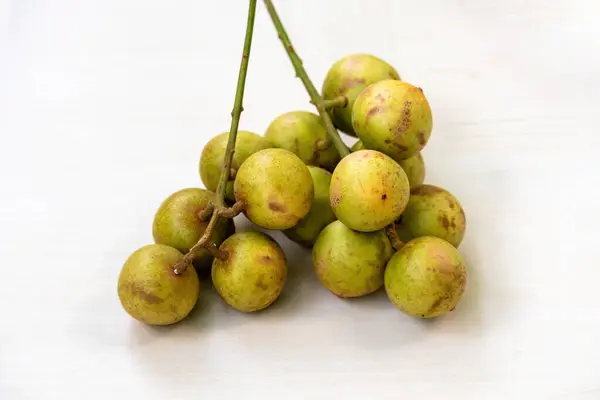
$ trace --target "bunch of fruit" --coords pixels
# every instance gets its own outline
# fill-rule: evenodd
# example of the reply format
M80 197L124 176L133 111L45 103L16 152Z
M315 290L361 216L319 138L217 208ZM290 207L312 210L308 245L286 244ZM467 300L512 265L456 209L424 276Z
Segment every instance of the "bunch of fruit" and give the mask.
M464 292L466 281L466 268L458 249L466 229L465 214L458 200L447 190L425 183L425 165L421 152L430 139L433 126L430 106L421 88L402 80L396 69L382 59L366 54L352 54L336 62L326 75L317 105L320 115L305 111L292 111L276 117L261 135L247 131L238 131L231 143L231 131L213 137L201 152L199 170L205 188L187 188L172 194L158 207L153 224L154 243L138 249L125 262L119 278L118 293L122 306L134 318L149 324L166 325L181 321L195 307L199 293L199 277L209 275L218 294L228 305L242 312L253 312L265 309L275 302L286 285L287 259L282 247L265 230L279 230L288 238L312 251L313 266L305 273L315 273L322 286L341 298L367 296L383 287L392 304L408 315L420 318L436 317L454 309ZM232 218L241 212L262 231L237 232ZM330 134L333 127L359 140L350 149ZM288 51L293 62L296 56L290 45ZM273 14L272 3L265 1Z

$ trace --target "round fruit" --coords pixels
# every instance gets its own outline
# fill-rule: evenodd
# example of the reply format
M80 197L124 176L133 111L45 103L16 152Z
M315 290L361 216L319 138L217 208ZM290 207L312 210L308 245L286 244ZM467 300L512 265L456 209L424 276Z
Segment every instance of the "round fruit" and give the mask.
M201 179L207 189L213 192L216 192L222 170L223 170L224 160L228 140L229 132L223 132L210 140L205 146L202 151L199 165ZM247 131L240 130L237 134L234 154L232 161L232 172L236 172L244 161L251 155L260 150L273 147L271 143L265 138L257 134ZM234 176L231 176L227 184L226 199L234 202L233 187Z
M308 214L303 218L292 228L282 231L288 238L306 247L312 247L319 234L328 224L336 220L335 215L331 209L329 198L329 190L332 174L321 168L310 166L308 168L313 180L314 192L314 196L312 206Z
M227 254L226 260L214 259L212 270L212 278L215 289L224 301L232 307L243 312L252 312L264 309L273 303L279 296L285 284L287 276L286 256L276 241L269 236L261 232L248 232L237 233L226 239L219 248Z
M330 190L330 204L337 218L350 228L362 232L370 232L379 230L397 220L404 210L409 198L409 183L406 174L399 164L385 154L372 150L361 150L344 157L333 172Z
M306 216L310 210L314 194L314 188L311 175L306 165L293 153L284 149L272 148L259 151L250 156L239 168L234 185L235 199L245 204L244 213L249 220L255 224L266 229L277 230L289 229L297 224L299 220Z
M187 268L183 274L177 276L173 271L173 266L184 257L177 249L161 244L152 244L140 248L130 255L121 270L118 282L118 295L121 303L126 312L134 318L142 322L152 325L169 325L180 321L186 317L194 307L197 301L199 293L199 281L194 268Z
M400 165L407 175L410 185L411 189L416 187L422 185L425 179L426 169L424 160L420 151L418 153L406 159L398 161Z
M406 159L402 160L396 160L400 165L403 169L407 175L411 188L421 185L424 181L426 172L424 160L420 151L417 154ZM361 141L359 140L352 146L351 151L356 151L366 149Z
M357 136L352 125L352 110L357 96L368 86L376 82L386 79L400 79L398 72L389 64L381 59L371 55L365 54L353 54L344 57L333 64L325 77L322 89L322 95L324 99L329 100L341 96L346 96L349 101L345 107L338 107L328 110L334 124L338 129L347 134Z
M397 233L404 242L413 238L425 236L434 236L443 239L458 248L464 236L466 228L466 219L464 211L458 200L449 191L427 183L411 190L411 195L407 206L397 224Z
M436 317L453 310L460 299L465 289L467 273L461 254L449 243L436 237L421 237L406 243L402 249L394 254L387 264L385 271L385 290L392 303L406 314L421 318L429 318Z
M402 81L388 79L372 84L357 97L352 113L352 120L353 126L359 138L367 148L378 150L397 160L409 158L422 150L429 140L433 125L431 108L421 89Z
M331 171L339 161L340 157L336 149L328 140L327 133L319 116L313 113L305 111L293 111L281 115L271 122L266 131L265 137L274 147L286 149L293 152L306 164L320 167Z
M383 284L385 266L394 252L389 240L383 230L368 233L355 231L346 227L341 221L334 221L325 228L318 237L312 252L313 263L317 277L323 286L339 297L355 297L364 296L378 290Z
M183 253L187 253L198 241L209 223L200 219L200 214L215 197L214 193L198 188L187 188L174 193L162 202L155 215L152 230L155 243L167 245L176 249ZM236 231L233 219L220 219L214 230L211 239L218 246L229 236ZM207 250L201 250L193 263L198 268L204 268L211 265L213 257Z

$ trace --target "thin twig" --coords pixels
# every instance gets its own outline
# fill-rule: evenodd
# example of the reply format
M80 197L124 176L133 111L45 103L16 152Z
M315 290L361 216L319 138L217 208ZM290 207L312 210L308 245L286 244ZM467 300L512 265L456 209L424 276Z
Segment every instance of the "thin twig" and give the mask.
M350 153L349 148L345 145L333 124L329 115L326 111L325 103L304 69L302 61L296 52L284 27L277 13L271 0L264 0L265 5L274 25L280 39L286 51L295 70L297 77L301 79L311 99L311 101L316 107L322 120L329 137L342 158Z
M228 255L227 252L220 249L213 243L205 246L205 247L213 257L223 261L226 260Z
M348 98L345 96L340 96L333 99L327 100L323 100L323 105L325 109L338 108L345 108L348 104Z
M395 227L395 223L392 223L385 228L386 233L393 247L396 251L399 251L404 245L404 244L398 235Z
M231 219L240 214L244 209L245 205L243 202L239 201L235 203L234 202L233 206L226 208L221 208L218 212L220 217L227 218Z
M210 219L214 209L214 206L211 202L210 204L198 213L198 216L201 221L206 221Z
M249 0L249 7L243 51L239 72L234 105L231 115L232 117L226 150L223 169L220 176L220 180L217 189L216 198L212 215L209 223L204 233L196 245L194 245L184 257L173 268L174 273L178 275L183 274L195 258L201 249L212 246L209 241L216 226L220 218L220 214L225 207L225 193L230 174L233 155L235 150L235 146L240 118L243 108L243 99L252 41L255 17L255 13L257 0Z

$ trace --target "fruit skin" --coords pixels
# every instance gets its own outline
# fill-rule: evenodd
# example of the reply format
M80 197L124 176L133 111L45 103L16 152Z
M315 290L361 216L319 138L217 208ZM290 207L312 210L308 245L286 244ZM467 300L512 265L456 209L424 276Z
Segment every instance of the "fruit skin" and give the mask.
M371 232L379 230L397 220L404 210L409 198L409 182L406 174L399 164L388 156L380 152L372 150L359 150L344 157L333 172L330 188L330 204L337 218L350 228L362 232Z
M198 241L203 234L208 224L200 219L199 213L204 210L210 201L215 199L215 193L199 188L187 188L175 192L163 201L155 214L152 231L155 243L170 246L186 254ZM229 236L235 232L235 227L233 219L221 219L213 231L212 241L218 246ZM213 257L208 251L203 249L199 252L197 257L194 261L194 266L199 269L210 267Z
M384 271L386 264L394 252L389 240L383 230L368 233L355 231L346 227L341 221L334 221L325 228L318 237L312 252L313 263L316 274L322 285L339 297L358 297L370 294L382 287L384 278Z
M118 296L123 307L128 314L139 321L152 325L169 325L180 321L186 317L195 306L199 295L199 281L194 268L187 268L183 274L175 275L172 268L184 255L172 247L160 244L150 244L142 247L132 253L126 261L121 270L118 281Z
M396 160L400 165L403 169L407 175L410 185L411 189L420 185L424 182L426 174L426 169L424 160L420 151L417 154L406 159L402 160ZM351 151L356 151L366 149L361 141L359 140L352 146Z
M314 190L314 196L312 205L308 214L303 218L293 227L283 232L289 239L306 247L312 247L319 234L327 225L336 220L336 218L331 208L329 200L329 190L332 174L324 169L312 166L308 166L313 182Z
M358 95L352 111L352 124L358 136L366 147L383 152L396 160L407 159L423 149L429 140L433 126L432 112L429 104L421 89L406 82L395 80L383 80L371 85Z
M407 206L402 215L401 220L397 222L396 229L400 238L404 241L423 236L434 236L446 240L455 247L458 248L463 239L466 229L466 216L460 203L451 193L444 189L430 184L426 184L413 189Z
M401 166L407 175L410 185L411 189L415 188L423 184L425 179L426 173L426 168L424 160L420 151L418 153L406 159L399 161L400 166Z
M248 231L234 234L223 242L219 248L229 254L226 260L214 259L212 270L212 278L215 289L224 301L232 307L243 312L253 312L265 309L277 299L285 285L287 277L287 263L285 254L277 242L265 233Z
M348 104L342 108L339 107L328 110L329 113L336 128L349 135L357 136L352 124L352 110L357 96L368 86L376 82L386 79L392 79L401 80L400 75L391 65L379 58L368 54L352 54L344 57L335 62L329 70L324 80L322 88L322 95L324 99L333 99L340 96L346 96L348 99Z
M453 310L464 293L467 277L467 271L462 256L451 244L439 238L433 237L421 237L408 242L402 249L394 254L387 264L385 271L385 289L388 297L395 306L405 313L414 317L423 318L430 318L437 317Z
M265 229L278 230L288 229L296 225L298 221L306 216L310 210L314 194L314 188L311 175L306 165L293 153L284 149L272 148L259 151L250 156L239 168L234 185L235 199L245 204L244 214L251 222Z
M328 140L327 133L319 116L313 113L305 111L292 111L279 116L272 121L265 132L265 137L274 147L286 149L297 155L305 164L320 167L332 171L339 161L340 157L335 147Z
M202 151L199 164L199 170L202 182L209 191L216 192L223 166L229 132L223 132L210 140L205 146ZM251 155L260 150L271 148L274 146L264 137L252 132L241 130L237 133L235 149L232 161L232 169L237 171L243 162ZM226 199L231 202L234 201L233 186L233 177L227 182Z

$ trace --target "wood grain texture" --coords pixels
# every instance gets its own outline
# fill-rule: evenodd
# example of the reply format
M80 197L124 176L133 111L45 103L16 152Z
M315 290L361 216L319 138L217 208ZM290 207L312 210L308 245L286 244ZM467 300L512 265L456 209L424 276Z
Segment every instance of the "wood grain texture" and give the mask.
M600 398L600 315L598 311L600 195L600 137L595 124L600 103L600 4L595 0L503 1L358 1L281 0L275 3L312 79L318 87L332 62L351 52L371 52L393 64L404 79L423 88L435 115L432 136L423 154L427 167L426 182L446 188L459 199L467 214L467 233L460 249L470 269L467 290L455 313L428 323L411 319L393 308L382 292L363 299L339 300L320 285L312 272L310 254L275 233L290 259L289 283L278 302L260 315L243 315L227 307L204 282L198 308L188 320L175 327L159 329L142 326L123 313L116 294L118 272L130 252L151 242L152 216L165 197L182 188L201 185L197 166L203 144L229 126L247 8L244 1L91 0L13 0L7 8L8 34L0 58L0 171L0 250L3 275L0 281L0 399L332 399L467 399L588 400ZM262 133L275 116L291 110L313 110L260 3L240 129ZM242 217L237 218L239 230L250 229Z

